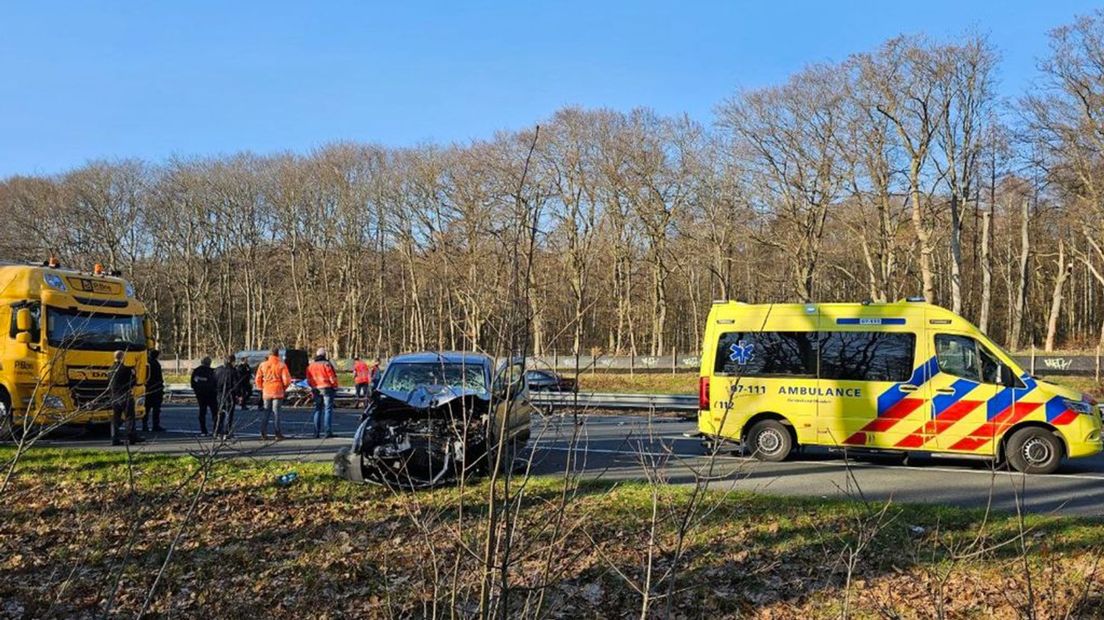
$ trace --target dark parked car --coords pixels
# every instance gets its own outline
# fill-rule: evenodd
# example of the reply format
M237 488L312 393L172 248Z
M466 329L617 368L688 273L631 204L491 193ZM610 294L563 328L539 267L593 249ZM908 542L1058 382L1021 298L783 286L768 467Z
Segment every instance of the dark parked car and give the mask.
M576 388L576 380L572 378L568 378L550 370L529 370L526 374L526 379L528 387L530 391L542 391L573 392Z
M348 480L371 482L399 488L426 488L448 483L460 475L471 472L491 472L497 462L500 471L509 472L517 455L529 438L532 409L524 380L523 362L503 363L496 369L492 359L482 354L465 352L425 352L401 355L391 359L378 384L373 387L372 399L355 434L352 445L341 450L334 460L335 474Z

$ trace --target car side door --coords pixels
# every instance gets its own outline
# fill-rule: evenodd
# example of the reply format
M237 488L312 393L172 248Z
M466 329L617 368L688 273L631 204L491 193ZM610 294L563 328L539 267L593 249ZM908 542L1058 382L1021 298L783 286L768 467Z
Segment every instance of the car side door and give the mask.
M493 392L495 400L495 427L491 430L496 436L504 418L506 422L506 433L508 437L522 436L527 437L533 409L529 399L529 390L527 386L526 375L524 364L517 362L512 362L504 365L498 372L493 383Z

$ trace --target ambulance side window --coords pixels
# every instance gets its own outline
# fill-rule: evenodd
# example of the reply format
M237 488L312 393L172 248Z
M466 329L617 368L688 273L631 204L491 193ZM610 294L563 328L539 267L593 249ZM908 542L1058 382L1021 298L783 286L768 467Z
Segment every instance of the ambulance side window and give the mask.
M1000 363L995 356L991 353L982 345L978 344L978 350L981 363L982 379L983 383L996 384L1001 384L1000 369Z
M714 370L716 374L751 377L795 377L816 378L816 332L729 332L720 335L715 359Z
M945 334L936 334L935 343L937 362L941 372L978 382L993 383L999 383L999 364L995 358L972 338L964 336Z
M903 382L909 380L914 363L915 335L910 333L862 332L826 332L821 334L820 347L820 375L821 379L857 381Z

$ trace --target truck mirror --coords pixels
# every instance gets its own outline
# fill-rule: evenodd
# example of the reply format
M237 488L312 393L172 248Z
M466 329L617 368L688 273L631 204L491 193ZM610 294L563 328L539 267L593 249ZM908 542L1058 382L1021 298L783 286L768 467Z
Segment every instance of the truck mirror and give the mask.
M32 317L30 309L26 308L21 308L17 310L16 320L17 332L29 332L32 328Z
M144 334L147 341L152 341L153 337L153 329L152 324L148 319L144 321L143 320Z
M31 344L32 341L30 331L19 331L16 335L16 341L22 344Z

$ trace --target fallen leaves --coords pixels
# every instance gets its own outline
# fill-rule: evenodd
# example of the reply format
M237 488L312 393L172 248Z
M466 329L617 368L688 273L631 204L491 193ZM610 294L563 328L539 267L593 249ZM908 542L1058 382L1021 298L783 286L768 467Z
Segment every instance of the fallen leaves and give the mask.
M184 530L152 602L152 613L190 617L279 617L468 615L480 611L480 590L489 583L492 603L501 597L502 528L489 573L482 557L488 526L484 486L404 495L332 480L324 468L301 467L301 482L276 493L267 483L272 474L263 464L233 462L233 476L214 470L191 522L182 522L196 486L169 493L183 475L166 462L151 462L140 479L137 499L105 473L113 471L101 463L96 479L85 478L79 469L59 467L47 477L25 470L0 508L0 615L13 617L102 615L108 593L116 591L112 612L133 616L140 608L178 530ZM683 538L678 535L687 494L664 488L659 521L652 524L648 489L632 484L574 494L558 514L561 481L533 481L522 504L512 507L510 554L511 615L538 614L545 617L638 616L643 598L638 589L647 587L657 614L669 606L688 615L797 617L836 616L847 580L837 559L854 533L854 507L746 497L718 499ZM1082 594L1104 588L1104 572L1095 568L1092 542L1104 543L1104 526L1080 526L1071 545L1058 533L1028 537L1028 544L1045 551L1029 558L1035 580L1059 584L1026 600L1023 564L1007 547L963 562L940 550L960 538L970 539L976 530L937 531L930 522L909 520L874 534L879 552L862 558L850 583L851 610L860 615L987 615L1014 615L1033 605L1037 616L1086 615ZM986 537L1007 536L999 523L989 522Z

